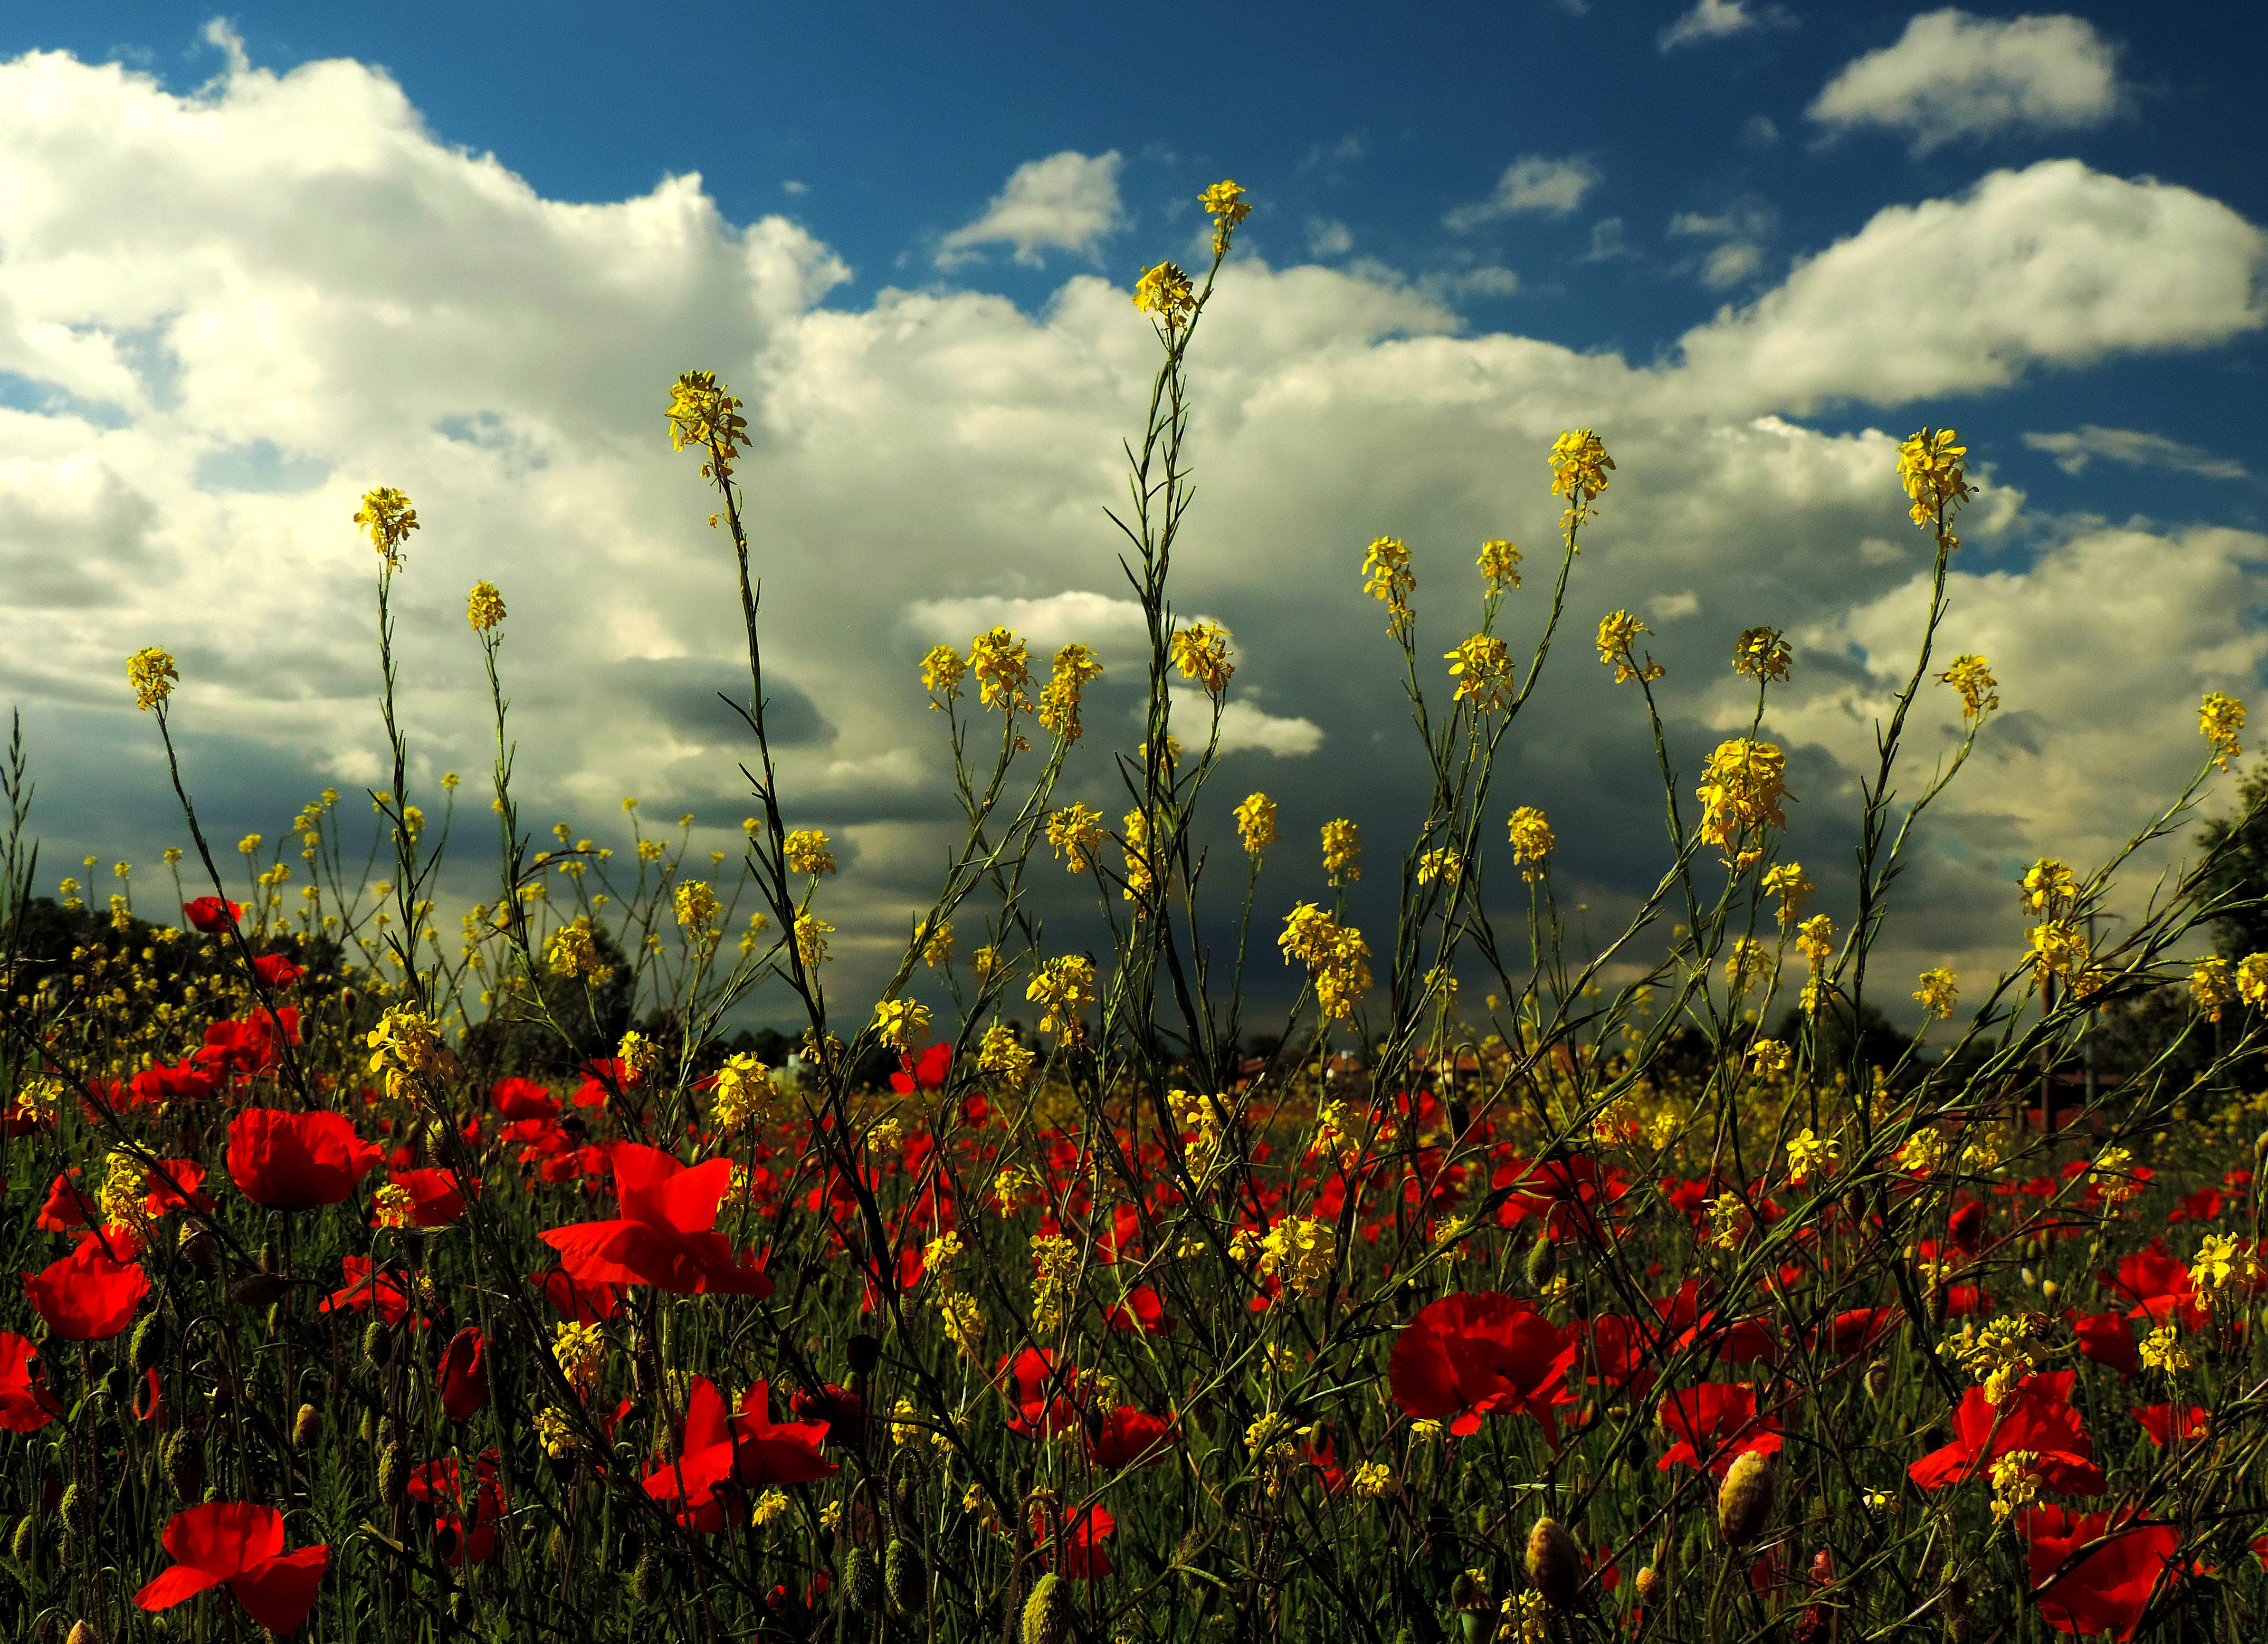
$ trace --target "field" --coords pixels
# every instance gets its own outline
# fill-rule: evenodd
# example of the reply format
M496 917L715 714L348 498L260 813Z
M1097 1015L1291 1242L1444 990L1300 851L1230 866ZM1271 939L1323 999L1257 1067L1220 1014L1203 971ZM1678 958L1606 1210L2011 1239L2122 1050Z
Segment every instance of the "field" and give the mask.
M1581 946L1563 928L1548 810L1491 791L1497 753L1560 640L1567 573L1615 468L1600 430L1528 455L1565 510L1540 573L1506 541L1479 545L1474 636L1440 659L1416 649L1410 551L1381 537L1363 562L1432 774L1398 840L1325 827L1326 884L1269 879L1275 807L1212 781L1234 649L1224 628L1175 618L1169 573L1189 494L1187 369L1214 285L1160 263L1135 293L1160 352L1147 422L1130 434L1123 560L1150 625L1148 737L1120 756L1120 820L1056 792L1098 661L1076 643L1043 660L1004 628L901 664L953 746L966 826L880 1000L829 996L831 841L788 825L767 741L756 570L733 467L745 429L727 384L689 371L654 427L687 454L688 511L714 511L748 630L746 856L704 860L626 802L635 852L533 834L513 798L506 592L478 583L466 610L495 692L490 780L415 795L394 695L393 589L418 570L415 500L375 488L354 519L374 559L393 775L366 854L357 797L326 791L274 837L207 840L188 787L165 918L70 878L51 896L25 819L33 775L15 759L4 896L5 1241L22 1279L0 1304L0 1472L10 1523L0 1614L16 1638L388 1640L1513 1640L2235 1639L2260 1636L2268 1414L2250 1077L2268 955L2200 958L2246 900L2228 866L2258 798L2110 938L2091 923L2132 853L2183 831L2241 750L2242 705L2205 697L2196 779L2110 862L2038 862L2008 895L2021 957L1989 987L1867 968L1909 842L1999 707L1988 659L1938 653L1966 479L1956 435L1921 429L1883 477L1935 546L1935 595L1861 797L1857 906L1828 910L1782 847L1786 759L1763 734L1771 690L1800 662L1770 628L1726 636L1756 716L1696 774L1671 768L1641 621L1614 611L1554 666L1606 666L1653 725L1666 829L1658 877L1628 928ZM1050 946L1033 887L1067 870L1092 885L1107 948ZM1968 740L1926 778L1900 764L1908 714L1925 691L1958 706ZM443 840L479 838L496 818L494 899L438 909ZM152 648L125 675L166 750L197 685ZM2099 1022L2149 1005L2169 1026L2114 1078L2080 1072ZM1358 930L1344 893L1365 873L1400 885L1395 927ZM1542 645L1517 657L1495 630L1512 600L1548 601ZM1213 743L1173 741L1168 686L1211 703ZM1247 208L1227 182L1208 192L1217 271ZM1291 1013L1258 1020L1261 966L1303 982ZM1233 816L1241 852L1208 862L1201 817ZM1881 1002L1927 1017L1919 1037L1872 1031ZM741 1032L755 991L790 1034Z

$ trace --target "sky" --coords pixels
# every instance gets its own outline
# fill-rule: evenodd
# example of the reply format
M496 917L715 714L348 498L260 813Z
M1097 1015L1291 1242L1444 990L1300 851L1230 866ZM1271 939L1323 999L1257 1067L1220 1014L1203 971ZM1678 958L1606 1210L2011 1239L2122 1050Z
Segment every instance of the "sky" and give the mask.
M912 673L922 650L1005 620L1045 647L1084 640L1110 664L1066 793L1116 814L1105 752L1136 739L1133 634L1107 518L1156 349L1127 291L1149 262L1198 256L1203 187L1233 176L1255 202L1195 357L1198 485L1176 600L1237 635L1226 790L1265 789L1283 808L1263 910L1321 894L1317 826L1354 816L1376 863L1357 914L1389 921L1381 882L1410 828L1414 763L1394 656L1357 568L1373 536L1403 537L1417 557L1422 656L1471 631L1482 539L1518 541L1532 575L1509 623L1532 639L1556 540L1545 452L1563 428L1598 428L1619 466L1571 584L1568 624L1495 790L1554 818L1559 892L1608 929L1664 849L1644 719L1589 654L1597 617L1625 605L1653 626L1681 782L1746 718L1727 658L1742 628L1785 628L1798 661L1766 723L1791 753L1793 854L1845 919L1851 815L1874 721L1910 661L1927 551L1895 487L1896 439L1924 423L1960 429L1977 478L1943 645L1991 657L2005 709L1918 844L1886 962L1984 980L2022 943L2013 881L2036 855L2102 860L2195 769L2200 693L2257 694L2268 450L2262 408L2266 30L2254 7L2196 7L2179 32L2133 30L2125 7L2029 12L1713 1L1516 3L1425 7L1381 28L1376 8L1241 5L1154 42L1103 8L758 7L637 15L600 6L114 8L0 18L0 676L33 757L47 873L91 854L147 864L182 830L121 658L150 642L180 657L185 768L216 837L279 829L316 789L378 780L370 554L348 517L372 484L408 490L424 520L400 591L416 798L444 771L483 772L483 683L460 602L475 576L502 587L525 807L600 838L622 834L622 796L729 850L748 807L733 726L709 694L738 669L729 561L659 414L677 371L712 366L750 403L748 485L782 705L789 818L836 833L846 874L828 889L844 987L878 978L945 849L950 767ZM1951 694L1933 687L1915 730L1925 762L1958 732ZM1070 882L1049 892L1066 943L1092 928Z

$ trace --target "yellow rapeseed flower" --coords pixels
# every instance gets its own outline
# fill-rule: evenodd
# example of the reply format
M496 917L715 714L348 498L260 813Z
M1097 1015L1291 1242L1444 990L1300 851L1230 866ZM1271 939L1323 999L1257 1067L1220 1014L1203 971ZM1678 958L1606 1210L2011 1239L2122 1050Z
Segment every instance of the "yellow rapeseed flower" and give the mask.
M1743 631L1736 642L1733 661L1736 674L1764 680L1786 681L1792 662L1792 650L1778 629L1770 627L1758 627Z
M968 665L978 681L981 705L986 707L999 706L1005 714L1030 706L1025 694L1028 674L1026 642L1004 627L997 627L974 637Z
M1514 684L1513 668L1504 641L1491 635L1476 634L1445 656L1452 677L1460 680L1452 701L1472 700L1476 708L1484 711L1499 709L1510 705Z
M389 570L400 569L402 552L408 535L421 527L410 499L404 493L391 488L379 488L365 494L352 522L366 528L378 552L383 556Z
M1521 584L1521 552L1508 540L1493 539L1484 542L1476 561L1491 593L1506 586L1518 588Z
M1556 848L1556 838L1543 811L1535 806L1521 806L1512 813L1509 823L1509 841L1513 848L1514 864L1521 869L1522 880L1532 883L1544 878L1550 856Z
M1358 825L1350 819L1339 818L1324 823L1321 829L1323 862L1330 884L1335 887L1351 882L1359 882L1361 877L1359 862L1361 848Z
M1276 838L1276 804L1263 793L1253 793L1234 809L1233 814L1243 847L1248 855L1257 860Z
M1616 685L1633 680L1643 683L1663 678L1665 671L1648 657L1641 664L1633 649L1638 638L1651 630L1625 610L1616 610L1602 619L1595 641L1601 664L1614 669Z
M1137 282L1131 301L1139 311L1153 315L1170 330L1184 323L1195 308L1195 290L1189 276L1171 261L1163 261L1145 271Z
M1082 735L1080 708L1084 685L1102 674L1103 666L1090 648L1079 643L1067 643L1057 652L1049 685L1043 688L1039 705L1040 723L1049 732L1074 742Z
M2245 723L2245 710L2241 701L2220 692L2209 692L2203 696L2199 716L2199 731L2213 747L2215 767L2226 769L2230 760L2242 752L2238 737Z
M1955 691L1962 700L1964 720L1975 720L1999 706L1996 682L1984 657L1966 653L1956 657L1945 672L1937 678Z
M1399 539L1382 535L1368 545L1362 567L1365 577L1364 591L1389 606L1389 632L1398 634L1407 627L1412 618L1407 598L1417 584L1408 548Z
M180 678L173 657L160 647L144 648L129 657L128 678L139 708L147 712L165 705Z
M469 624L477 632L487 633L505 620L506 612L504 603L497 589L490 582L482 580L475 583L468 595L468 612Z
M804 828L789 832L784 842L784 853L790 870L814 877L838 873L839 870L827 834L820 829Z
M921 664L923 687L930 694L932 709L941 709L946 702L959 695L968 665L952 646L938 645L926 653Z
M1217 696L1224 691L1235 669L1230 659L1231 634L1222 624L1201 620L1186 625L1173 633L1170 642L1174 660L1184 678L1200 682L1208 692Z
M1956 977L1950 970L1943 967L1933 967L1919 973L1919 986L1911 996L1922 1005L1926 1015L1941 1019L1949 1017L1957 1003Z

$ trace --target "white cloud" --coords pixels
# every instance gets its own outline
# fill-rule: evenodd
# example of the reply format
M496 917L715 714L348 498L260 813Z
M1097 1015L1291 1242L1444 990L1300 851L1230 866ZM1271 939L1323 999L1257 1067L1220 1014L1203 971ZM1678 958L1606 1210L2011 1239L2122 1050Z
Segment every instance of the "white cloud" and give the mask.
M1219 751L1223 755L1244 752L1263 752L1279 758L1298 758L1314 752L1325 740L1322 730L1308 718L1270 715L1247 698L1226 701L1220 712ZM1171 719L1186 748L1192 749L1209 733L1211 708L1209 699L1196 690L1175 688L1170 693Z
M1703 283L1712 290L1725 290L1749 280L1763 268L1766 257L1763 243L1776 231L1778 212L1766 201L1746 195L1716 213L1677 213L1668 225L1671 236L1713 239L1722 241L1703 259L1700 273Z
M1016 263L1040 266L1047 250L1063 250L1093 260L1098 257L1102 241L1125 225L1118 187L1122 159L1116 150L1094 158L1069 150L1020 165L982 216L943 238L938 258L939 267L953 267L973 259L980 246L1012 244Z
M1344 223L1333 219L1313 217L1307 223L1307 238L1310 254L1318 257L1335 257L1343 255L1352 248L1353 236Z
M1665 54L1682 48L1729 37L1757 27L1793 26L1793 19L1779 6L1766 4L1752 11L1749 0L1697 0L1694 6L1661 31L1656 39L1660 49Z
M1619 217L1610 217L1594 223L1589 249L1578 261L1600 261L1638 255L1628 246L1624 220Z
M1454 209L1443 220L1452 231L1464 231L1510 215L1532 212L1565 217L1577 209L1587 194L1602 180L1597 167L1583 158L1550 158L1543 156L1527 156L1515 160L1501 175L1490 199Z
M783 181L782 187L784 193L792 197L799 197L809 193L808 185L799 180L789 180Z
M1676 593L1653 597L1646 601L1646 610L1657 622L1668 623L1697 613L1700 608L1700 601L1695 591L1686 590Z
M1821 92L1808 111L1812 119L1835 129L1875 125L1904 134L1918 154L1959 139L2014 130L2056 132L2096 126L2116 116L2123 106L2114 50L2087 19L2065 14L1988 19L1950 8L1913 16L1899 41L1850 62Z
M2051 452L2064 473L2078 475L2094 457L2102 457L2124 465L2157 467L2215 479L2241 479L2249 474L2242 464L2154 433L2085 424L2074 431L2027 432L2022 438L2028 447Z

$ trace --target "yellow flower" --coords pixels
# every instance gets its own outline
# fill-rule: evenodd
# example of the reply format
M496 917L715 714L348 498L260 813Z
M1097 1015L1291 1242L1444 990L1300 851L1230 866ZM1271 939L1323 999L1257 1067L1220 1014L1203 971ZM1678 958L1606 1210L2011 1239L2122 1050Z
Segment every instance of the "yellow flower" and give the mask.
M701 469L702 477L728 481L738 449L749 444L741 401L732 394L713 371L690 371L681 374L674 385L666 413L673 451L681 451L689 445L702 449L708 456Z
M1748 1207L1737 1193L1727 1190L1706 1207L1712 1244L1719 1249L1730 1250L1738 1247L1748 1216Z
M811 969L829 958L826 937L834 932L836 928L809 913L799 914L795 922L794 939L797 952L805 967Z
M486 633L499 625L506 617L505 605L498 591L491 583L482 580L475 583L468 596L468 613L469 624L476 632Z
M1996 1523L2005 1522L2017 1511L2034 1506L2037 1499L2039 1481L2036 1472L2040 1459L2036 1452L2009 1450L1992 1461L1988 1475L1995 1494L1990 1508Z
M1555 442L1550 459L1553 474L1552 495L1573 497L1579 494L1599 495L1609 486L1605 473L1616 466L1598 436L1589 429L1562 433Z
M1047 961L1027 987L1027 1000L1042 1007L1039 1031L1073 1041L1084 1031L1083 1012L1096 1000L1096 975L1092 961L1082 956L1067 956Z
M1458 878L1462 865L1460 857L1454 849L1447 846L1430 849L1422 854L1417 865L1417 877L1419 884L1427 884L1438 877L1446 884L1454 884Z
M1792 1063L1792 1052L1785 1043L1773 1039L1757 1039L1749 1046L1749 1060L1753 1071L1760 1077L1776 1077L1785 1074Z
M410 499L398 489L380 488L365 494L352 523L366 527L376 548L385 559L389 570L401 569L402 549L409 534L421 527Z
M784 844L785 859L791 870L815 877L837 873L839 870L828 837L823 831L813 828L793 830L786 835Z
M1336 887L1350 882L1359 882L1361 877L1359 861L1361 849L1358 825L1350 819L1341 818L1325 822L1321 829L1323 862L1330 884Z
M578 916L572 923L555 928L547 945L546 958L549 969L556 975L584 978L601 985L610 978L611 969L602 962L595 944L591 922L587 916Z
M1737 640L1733 661L1736 674L1764 680L1787 680L1793 652L1778 628L1760 627L1745 630Z
M2229 963L2226 958L2215 957L2202 960L2193 966L2190 987L2193 1006L2212 1022L2220 1023L2226 1006L2235 999L2236 990Z
M2193 1289L2209 1303L2212 1292L2256 1284L2263 1272L2257 1252L2235 1235L2217 1234L2205 1237L2191 1269Z
M1697 794L1705 809L1698 830L1701 838L1730 851L1740 836L1756 828L1787 826L1780 802L1786 797L1784 753L1774 745L1737 738L1720 744L1708 759Z
M729 1056L714 1075L711 1093L711 1117L719 1132L729 1135L765 1115L777 1096L770 1068L749 1053L737 1053Z
M1218 258L1226 254L1233 229L1248 217L1252 208L1245 202L1243 187L1230 179L1209 187L1199 197L1200 203L1211 218L1214 225L1214 254Z
M1514 865L1521 868L1523 880L1533 883L1545 877L1548 859L1556 848L1556 838L1543 811L1533 806L1521 806L1512 813L1509 824L1509 841L1513 847Z
M1833 1137L1818 1137L1808 1127L1787 1142L1786 1150L1791 1180L1800 1185L1814 1173L1832 1173L1839 1165L1839 1139Z
M1651 631L1625 610L1616 610L1602 619L1595 642L1601 663L1614 669L1616 685L1633 680L1644 683L1663 678L1665 671L1649 657L1641 664L1632 649L1639 636Z
M873 1026L881 1041L902 1052L911 1050L926 1033L931 1021L931 1011L919 1002L902 999L887 999L877 1002Z
M139 708L148 712L165 705L180 678L173 658L163 648L147 647L128 658L128 678Z
M926 653L921 664L923 686L932 698L930 705L933 711L942 708L945 702L959 696L967 665L954 647L938 644Z
M1076 804L1053 813L1048 820L1046 833L1050 847L1064 858L1067 870L1073 873L1084 872L1091 865L1096 848L1104 837L1101 815L1082 804Z
M1122 843L1125 858L1123 898L1130 902L1138 902L1153 885L1152 864L1147 848L1147 823L1143 812L1138 808L1125 813L1122 824ZM1138 918L1144 910L1138 909Z
M415 1200L409 1190L394 1184L390 1183L379 1188L373 1198L376 1226L381 1229L397 1229L408 1228L413 1220Z
M2069 983L2076 980L2087 965L2090 956L2085 928L2079 921L2069 919L2050 919L2033 928L2029 934L2036 968L2044 977L2058 978Z
M2227 768L2229 760L2242 752L2238 737L2245 723L2245 709L2239 700L2217 691L2204 694L2199 712L2199 730L2215 752L2214 764L2218 768Z
M1415 590L1416 581L1408 550L1401 539L1381 535L1368 547L1363 564L1365 593L1389 605L1389 632L1400 633L1411 620L1407 596Z
M1483 543L1476 563L1492 593L1507 585L1515 588L1521 585L1521 551L1509 541L1503 539L1489 539Z
M964 1293L950 1292L938 1295L935 1303L942 1327L965 1359L975 1361L978 1359L985 1332L985 1319L975 1299Z
M1509 705L1514 686L1512 666L1504 641L1490 635L1476 634L1446 656L1451 676L1460 680L1452 701L1473 700L1476 708L1484 711L1502 708Z
M792 1501L784 1490L773 1487L765 1490L754 1503L751 1513L751 1527L762 1528L780 1519L792 1510Z
M1956 978L1950 970L1943 967L1933 967L1919 973L1919 986L1911 996L1922 1005L1926 1015L1942 1019L1949 1017L1957 1004Z
M1967 447L1957 444L1955 430L1923 429L1903 443L1897 461L1900 481L1911 503L1911 517L1918 525L1931 525L1942 508L1957 503L1975 489L1966 483L1963 464Z
M980 985L988 985L996 975L1003 974L1008 969L1009 962L994 945L984 944L976 949L971 957L971 969Z
M982 706L999 706L1005 714L1030 706L1025 694L1028 676L1026 642L1005 627L996 627L973 639L968 665L977 679Z
M372 1051L368 1068L372 1073L422 1073L438 1070L445 1053L433 1023L413 1003L388 1008L365 1038L365 1043Z
M1259 1244L1259 1272L1264 1276L1278 1276L1300 1297L1321 1295L1336 1268L1336 1230L1331 1222L1289 1215L1273 1226Z
M1208 692L1217 696L1225 689L1235 669L1229 659L1231 635L1226 628L1216 622L1200 620L1182 627L1172 634L1170 644L1174 659L1184 678L1201 682Z
M1244 850L1256 861L1276 837L1276 804L1263 793L1254 793L1234 809L1233 813Z
M2022 880L2020 896L2022 906L2027 912L2042 913L2062 910L2076 898L2077 885L2073 870L2058 859L2042 858L2027 870Z
M552 1352L556 1361L565 1378L579 1391L587 1391L595 1385L605 1363L608 1343L604 1335L597 1325L562 1323L556 1326Z
M1390 1467L1382 1462L1370 1462L1358 1465L1348 1477L1349 1483L1358 1499L1375 1501L1398 1494L1399 1485Z
M1181 326L1195 308L1195 292L1189 276L1171 261L1164 261L1145 271L1136 283L1132 301L1138 310L1154 315L1170 329Z
M1778 897L1778 922L1783 929L1794 925L1802 904L1814 893L1814 888L1800 863L1778 864L1766 871L1761 887L1765 895Z
M1038 715L1043 729L1075 743L1082 734L1080 707L1084 685L1102 674L1103 667L1090 648L1079 643L1068 643L1057 652L1049 681L1041 694Z
M2142 1188L2132 1174L2133 1162L2130 1150L2118 1145L2103 1149L2090 1167L2088 1181L2106 1203L2116 1205L2139 1195Z
M699 881L688 881L677 887L674 899L676 921L682 928L705 934L718 919L720 910L718 900L708 884Z
M2176 1326L2169 1321L2149 1334L2139 1345L2140 1358L2144 1365L2172 1376L2191 1368L2191 1358L2180 1345Z
M1288 916L1278 943L1287 963L1296 958L1308 966L1320 1007L1327 1019L1351 1020L1355 1003L1370 985L1367 946L1355 928L1342 925L1312 903L1299 903Z
M939 921L930 932L923 945L924 963L930 968L941 968L950 966L954 949L954 934L951 921Z
M1975 720L2000 705L1996 691L1997 684L1985 657L1971 654L1957 655L1947 671L1937 678L1955 690L1962 699L1964 720Z
M2268 953L2253 953L2240 961L2236 968L2236 985L2239 995L2246 1004L2258 1005L2268 1000Z
M625 1082L631 1083L642 1083L661 1067L664 1054L663 1046L635 1029L623 1032L617 1047L617 1057L623 1065Z
M548 1456L557 1460L571 1459L578 1451L579 1444L574 1434L571 1419L562 1410L548 1405L538 1410L534 1418L539 1442Z
M977 1060L980 1071L994 1076L1012 1086L1021 1086L1036 1058L1035 1053L1023 1044L1013 1030L998 1020L988 1026L980 1043Z

